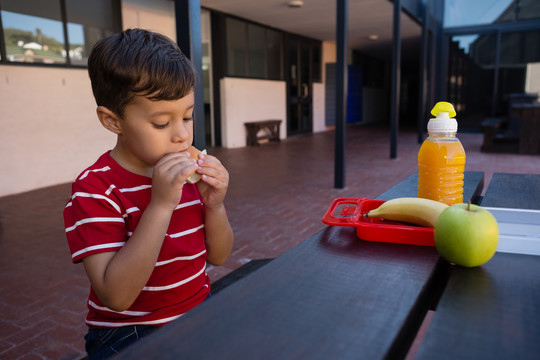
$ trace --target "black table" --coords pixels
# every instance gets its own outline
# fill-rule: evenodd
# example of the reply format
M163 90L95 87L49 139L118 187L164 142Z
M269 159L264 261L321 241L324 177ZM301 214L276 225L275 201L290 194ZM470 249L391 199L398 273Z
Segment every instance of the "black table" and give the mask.
M360 356L371 359L382 358L390 351L401 356L407 351L410 341L402 338L413 334L402 331L403 325L418 327L427 301L426 283L437 276L432 272L439 258L433 248L405 246L359 241L353 228L328 227L244 279L230 286L175 322L166 326L141 343L123 353L123 358L174 359L356 359Z
M185 359L217 358L222 359L359 359L402 358L406 355L426 313L444 284L449 264L440 259L435 248L363 241L358 239L355 228L327 227L249 276L229 286L181 318L161 329L140 343L120 354L120 358ZM482 192L483 173L468 173L465 178L466 197ZM389 190L408 194L417 184L409 179Z
M435 314L415 359L440 359L444 358L459 359L538 359L540 352L540 256L497 253L489 262L480 267L470 269L458 267L452 268L450 278L436 309Z
M540 256L503 253L497 252L492 259L481 267L470 269L452 266L448 283L441 297L431 324L417 355L417 359L428 359L441 358L441 354L457 359L534 359L540 357L540 268ZM491 207L531 209L540 210L540 175L505 174L495 173L480 204Z
M540 175L536 174L517 174L495 173L492 178L487 189L484 197L481 202L481 206L509 208L532 209L540 209Z

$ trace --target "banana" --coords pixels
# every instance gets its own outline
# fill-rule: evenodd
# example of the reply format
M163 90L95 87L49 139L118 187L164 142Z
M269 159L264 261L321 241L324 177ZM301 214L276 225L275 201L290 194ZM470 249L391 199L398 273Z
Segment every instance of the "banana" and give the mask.
M437 201L423 198L403 197L401 198L397 198L387 201L379 206L379 207L370 211L365 215L368 217L380 217L384 219L410 223L427 227L434 227L439 214L449 206L445 204Z

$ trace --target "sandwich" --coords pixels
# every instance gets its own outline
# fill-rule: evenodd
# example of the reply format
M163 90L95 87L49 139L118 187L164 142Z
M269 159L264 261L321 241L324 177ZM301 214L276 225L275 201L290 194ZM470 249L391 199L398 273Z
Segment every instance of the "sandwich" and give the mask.
M194 146L190 146L187 150L190 154L190 157L196 160L200 159L199 158L199 154L207 154L206 149L202 151L200 151L196 148ZM192 174L185 180L188 182L192 184L194 184L198 182L201 178L201 174L200 174L196 172Z

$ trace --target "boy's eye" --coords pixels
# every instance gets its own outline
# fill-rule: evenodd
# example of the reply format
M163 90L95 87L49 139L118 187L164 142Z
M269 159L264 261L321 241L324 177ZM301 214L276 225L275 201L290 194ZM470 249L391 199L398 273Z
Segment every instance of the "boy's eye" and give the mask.
M169 124L170 123L162 124L155 124L154 122L153 126L157 129L162 129L166 128Z
M184 118L183 120L186 121L192 121L193 120L193 116L192 116L188 118Z

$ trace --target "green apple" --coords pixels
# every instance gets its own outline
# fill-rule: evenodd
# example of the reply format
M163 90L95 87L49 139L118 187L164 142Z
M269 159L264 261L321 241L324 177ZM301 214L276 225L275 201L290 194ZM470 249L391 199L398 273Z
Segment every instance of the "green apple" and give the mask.
M499 232L497 222L490 212L477 205L469 204L456 204L447 208L441 213L436 222L434 229L434 238L436 247L440 255L448 261L466 267L473 267L482 265L491 259L495 252L498 244Z

